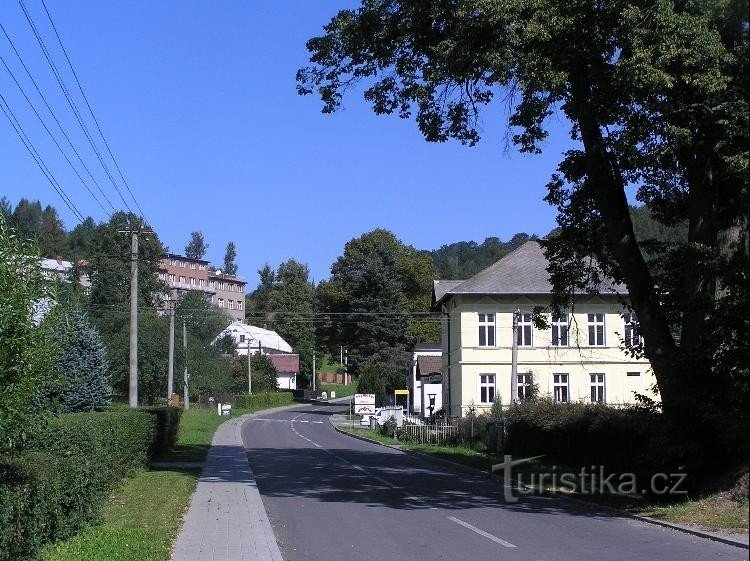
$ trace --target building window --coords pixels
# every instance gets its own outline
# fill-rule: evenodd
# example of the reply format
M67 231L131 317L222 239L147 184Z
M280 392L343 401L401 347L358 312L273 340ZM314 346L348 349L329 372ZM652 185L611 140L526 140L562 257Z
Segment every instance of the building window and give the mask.
M480 403L485 404L490 404L494 402L495 392L495 374L480 374Z
M638 377L640 376L640 372L627 372L627 377Z
M523 401L530 398L532 393L533 376L530 372L525 374L517 374L517 397L518 401Z
M587 315L588 319L588 332L589 346L605 346L605 320L604 313L590 313Z
M190 269L191 269L195 270L196 268L196 264L192 262L190 264Z
M199 287L203 288L205 284L205 283L204 279L199 279Z
M180 276L179 279L180 284L185 284L185 276Z
M244 343L246 338L247 337L243 334L242 333L239 337L239 341L240 343Z
M185 266L185 262L183 261L179 261L179 266L180 268L184 268Z
M172 258L170 258L170 265L175 266L177 263L176 259Z
M528 313L522 312L519 317L517 333L517 345L529 347L533 345L532 336L533 331L532 326L532 314Z
M169 282L175 282L175 275L173 274L169 274L168 278Z
M553 397L555 402L562 402L564 403L569 401L568 374L553 374Z
M600 373L590 374L590 394L592 403L605 403L605 375Z
M624 343L626 347L636 347L640 345L641 339L638 330L638 324L636 314L633 312L623 313L622 315L624 322Z
M234 310L234 301L232 300L228 300L228 307L230 310Z
M237 308L238 310L242 310L243 309L243 305L242 301L238 301L237 304Z
M195 286L196 284L196 279L193 277L189 277L190 284L191 286Z
M551 346L569 346L569 314L565 313L566 314L553 314L551 318L552 333Z
M479 320L479 347L495 347L495 314L485 314L481 313L478 314Z
M223 308L224 306L224 299L220 298L218 300L218 306L219 308Z
M215 288L215 281L213 280L209 280L209 287L211 288Z

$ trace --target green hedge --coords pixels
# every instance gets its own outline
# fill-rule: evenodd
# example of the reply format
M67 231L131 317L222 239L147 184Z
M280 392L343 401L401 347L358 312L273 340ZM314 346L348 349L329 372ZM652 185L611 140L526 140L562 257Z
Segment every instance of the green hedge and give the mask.
M294 403L293 394L290 392L266 392L249 395L245 394L234 396L233 407L240 409L249 409L253 411L263 409L293 404Z
M576 403L556 403L545 398L513 405L504 412L507 435L505 453L520 457L543 455L545 463L558 463L573 468L592 465L603 466L612 471L635 471L653 466L653 440L661 419L658 413L635 407L619 408L603 405Z
M0 460L0 561L33 560L45 544L74 535L87 523L97 520L108 493L114 484L134 469L146 466L150 455L174 443L180 411L167 408L67 414L51 419L44 430L33 437L25 450Z

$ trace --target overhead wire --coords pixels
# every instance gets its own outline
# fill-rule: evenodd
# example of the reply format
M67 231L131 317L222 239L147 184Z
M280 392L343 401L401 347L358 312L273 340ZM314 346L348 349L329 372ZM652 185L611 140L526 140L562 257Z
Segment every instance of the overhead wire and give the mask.
M68 89L63 78L56 65L47 47L45 42L23 0L19 0L19 4L30 27L43 53L45 58L53 73L69 105L75 116L77 121L96 156L106 175L109 179L118 195L129 212L134 214L124 197L120 189L105 162L79 111L77 106Z
M54 22L48 9L45 0L41 0L43 6L54 32L81 94L92 117L98 131L123 183L140 213L142 219L145 221L145 217L142 209L138 201L134 195L113 153L97 119L80 81Z
M0 107L16 133L42 172L74 216L82 224L85 219L46 165L26 133L2 94L0 94Z
M116 210L109 198L101 187L91 171L85 163L48 102L15 45L15 43L7 32L4 26L0 22L0 27L19 61L50 114L79 161L99 192L112 210ZM109 214L109 211L104 210Z
M90 188L71 161L55 137L52 133L21 85L10 68L7 64L4 58L0 54L0 61L15 83L18 88L47 133L50 137L64 158L81 182L86 190L94 199L106 214L111 215Z

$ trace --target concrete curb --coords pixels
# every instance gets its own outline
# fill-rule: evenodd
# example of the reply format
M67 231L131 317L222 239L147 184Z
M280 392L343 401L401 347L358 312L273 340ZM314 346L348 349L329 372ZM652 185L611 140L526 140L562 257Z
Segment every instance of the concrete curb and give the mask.
M696 528L689 526L662 520L651 517L636 514L609 506L596 503L575 497L566 496L558 493L542 492L541 496L567 500L585 506L609 511L625 517L652 524L695 536L746 549L750 549L749 544L726 535ZM435 463L442 464L463 472L502 482L501 478L492 473L454 462L397 446L383 443L367 437L350 433L340 428L329 418L330 425L338 432L356 439L386 447L419 457Z

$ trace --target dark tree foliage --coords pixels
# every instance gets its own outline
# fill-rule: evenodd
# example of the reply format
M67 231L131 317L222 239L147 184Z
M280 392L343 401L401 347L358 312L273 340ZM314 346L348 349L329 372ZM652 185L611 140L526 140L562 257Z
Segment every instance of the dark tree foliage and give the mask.
M337 110L346 91L360 84L375 113L414 118L428 142L456 139L471 146L480 140L478 121L481 109L500 94L508 103L514 142L522 152L540 153L550 117L559 112L570 124L570 134L577 145L566 153L548 187L547 201L558 209L557 233L544 242L559 306L564 306L594 277L605 274L626 284L645 342L644 352L653 366L666 416L679 429L674 436L694 438L706 451L747 457L749 324L747 311L748 246L748 4L741 0L682 2L572 2L511 0L506 2L365 0L358 10L341 10L327 26L323 35L308 42L312 65L297 72L300 94L318 93L325 113ZM645 248L636 240L627 195L631 189L667 227L687 220L688 240L679 247ZM672 267L662 283L662 266ZM597 268L585 265L595 256Z
M246 318L249 323L259 327L270 328L273 318L269 315L272 311L270 307L269 299L275 285L276 279L276 274L273 268L267 263L258 271L259 277L259 284L255 290L246 296Z
M210 345L221 332L231 323L232 319L226 311L208 301L204 293L200 291L187 291L181 297L175 309L176 325L181 329L183 321L189 333L196 337L204 345Z
M523 233L517 233L507 242L502 242L498 237L489 237L481 244L472 241L464 242L457 242L442 246L436 250L432 250L430 254L438 273L439 278L455 280L467 279L493 264L500 259L517 248L530 239L536 239L536 236Z
M275 391L278 389L277 378L278 373L275 366L267 355L257 353L251 356L250 363L252 374L252 389L253 393ZM247 391L247 367L246 363L247 357L244 357L244 370L238 365L235 371L236 383L239 387L244 388L243 391Z
M209 246L205 241L202 231L195 231L191 233L191 238L185 248L185 256L193 259L203 259Z
M236 248L234 242L229 241L226 247L224 259L224 266L223 273L230 275L236 275L238 270L236 263Z

